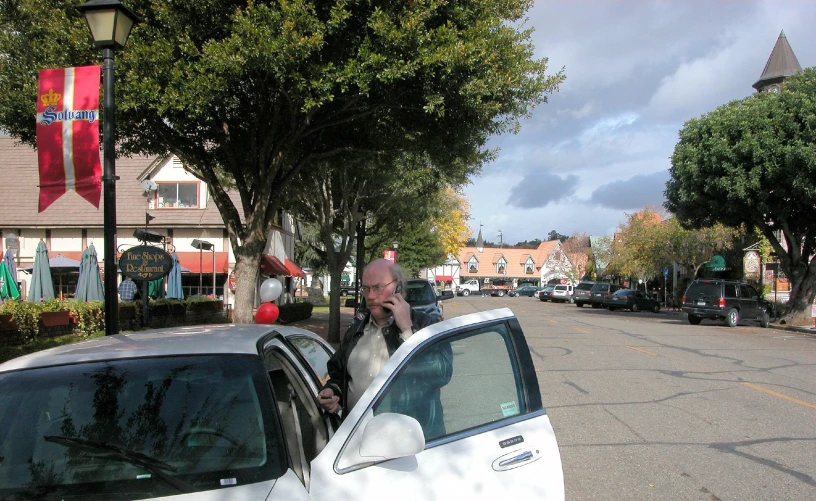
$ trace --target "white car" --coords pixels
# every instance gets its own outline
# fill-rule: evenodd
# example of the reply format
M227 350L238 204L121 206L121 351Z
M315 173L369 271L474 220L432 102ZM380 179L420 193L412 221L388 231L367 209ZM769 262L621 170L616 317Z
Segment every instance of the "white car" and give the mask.
M568 284L559 284L554 287L552 298L552 302L564 302L573 303L573 286Z
M333 350L315 334L294 327L257 325L223 325L174 328L115 335L35 353L0 364L0 499L77 500L139 499L198 500L315 500L319 501L446 500L494 501L498 499L564 500L564 482L557 441L542 402L533 362L519 323L508 308L453 318L420 330L398 349L339 426L318 408L316 396ZM403 375L424 369L422 354L441 347L452 352L452 377L440 391L444 422L442 435L428 437L409 409L401 415L390 411L400 395L392 391Z

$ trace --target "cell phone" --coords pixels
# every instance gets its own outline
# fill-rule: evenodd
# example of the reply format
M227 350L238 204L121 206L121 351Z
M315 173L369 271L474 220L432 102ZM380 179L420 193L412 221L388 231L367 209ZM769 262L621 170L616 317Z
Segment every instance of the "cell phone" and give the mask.
M400 281L395 288L392 294L393 295L400 294L402 290L402 282ZM383 309L390 312L391 311L388 307L383 305Z

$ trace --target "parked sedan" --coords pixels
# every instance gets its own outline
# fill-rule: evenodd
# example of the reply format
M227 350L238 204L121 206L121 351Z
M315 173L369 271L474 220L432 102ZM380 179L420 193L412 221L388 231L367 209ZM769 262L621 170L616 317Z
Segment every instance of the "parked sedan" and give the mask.
M535 296L537 297L536 293L540 291L540 287L529 285L525 286L522 286L515 289L510 292L509 296L513 297L514 296L524 296L531 297Z
M647 294L642 291L638 291L629 289L620 289L613 293L604 297L603 306L609 309L610 311L618 309L628 309L634 312L643 310L658 313L660 310L660 304L657 300L650 298Z
M542 289L539 293L539 300L543 302L550 301L552 301L553 298L554 286L549 286Z
M0 364L0 499L74 500L143 499L307 501L450 499L454 497L482 501L502 498L564 500L564 483L560 457L552 426L544 409L533 362L521 326L508 308L453 318L416 332L395 352L339 426L319 409L317 395L332 349L315 334L293 327L270 325L227 325L182 327L115 335L34 353ZM439 384L443 425L425 430L414 415L417 410L405 396L406 381L421 377L427 365L427 353L442 350L452 353L450 379Z

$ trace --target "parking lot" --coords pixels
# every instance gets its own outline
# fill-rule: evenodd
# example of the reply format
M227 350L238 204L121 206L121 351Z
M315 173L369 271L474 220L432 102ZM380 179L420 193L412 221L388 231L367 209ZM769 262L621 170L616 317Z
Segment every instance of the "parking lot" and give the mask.
M731 329L718 322L704 320L701 325L691 326L683 313L663 310L659 313L582 308L567 304L554 304L529 297L504 298L473 296L445 301L445 318L480 310L510 307L519 319L533 353L543 397L558 438L564 467L567 498L574 500L642 499L659 500L697 499L701 500L816 499L816 377L816 337L745 323Z

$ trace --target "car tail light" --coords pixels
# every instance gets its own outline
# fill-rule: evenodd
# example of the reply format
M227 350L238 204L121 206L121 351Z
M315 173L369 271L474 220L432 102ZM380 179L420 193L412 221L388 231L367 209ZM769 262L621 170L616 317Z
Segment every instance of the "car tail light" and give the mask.
M688 298L684 295L682 298L682 303L684 303L684 304L688 302L687 299Z
M725 298L721 297L720 296L718 304L720 308L725 308L726 304Z

